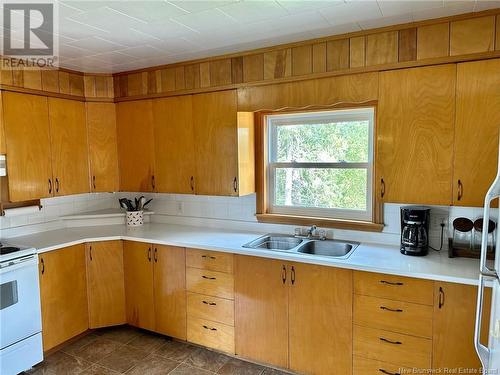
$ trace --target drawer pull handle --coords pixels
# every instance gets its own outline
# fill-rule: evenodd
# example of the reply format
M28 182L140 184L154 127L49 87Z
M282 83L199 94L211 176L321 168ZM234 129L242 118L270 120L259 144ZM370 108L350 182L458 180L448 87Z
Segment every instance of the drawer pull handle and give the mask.
M388 285L401 286L405 284L401 282L391 282L384 280L380 280L380 283Z
M386 339L382 337L379 338L379 339L384 342L396 345L401 345L402 343L403 342L397 341L393 341Z
M380 309L392 312L403 312L403 310L401 309L394 309L383 306L380 306Z
M445 296L444 291L442 287L440 287L439 290L439 304L438 306L440 310L444 305L445 301Z
M217 331L217 329L216 328L212 328L205 325L203 325L203 329L204 327L205 329L213 331Z
M216 258L217 257L205 255L202 255L202 258L207 259L215 260Z
M203 305L204 304L212 306L214 306L218 305L214 302L208 302L203 300L202 303L203 301Z
M384 374L389 375L402 375L398 372L390 372L384 369L379 368L378 371Z
M216 277L210 277L203 275L202 278L210 280L216 280Z

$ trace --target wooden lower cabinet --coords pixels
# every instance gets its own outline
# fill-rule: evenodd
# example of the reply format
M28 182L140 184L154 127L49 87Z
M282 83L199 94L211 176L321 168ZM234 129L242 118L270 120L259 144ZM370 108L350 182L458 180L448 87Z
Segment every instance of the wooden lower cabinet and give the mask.
M185 249L176 247L153 245L144 243L124 241L124 267L127 323L137 327L157 332L181 339L186 339L186 306L185 283Z
M153 280L153 272L152 249L151 244L135 242L125 241L123 246L124 271L126 306L126 313L127 323L133 326L153 331L155 327Z
M313 374L348 374L352 372L352 271L328 267L285 262L245 256L235 256L235 325L236 355L286 368L302 373Z
M86 261L89 316L89 328L97 328L123 324L126 322L125 305L125 296L123 262L123 246L122 241L105 241L101 242L95 242L86 244Z
M433 339L433 368L451 368L478 369L482 367L474 347L474 335L477 292L478 287L451 283L435 282L434 326ZM487 345L489 324L489 314L491 303L491 289L485 289L485 304L483 310L483 326L481 332L481 341Z
M89 325L89 321L87 301L87 292L85 258L85 245L82 244L39 254L39 271L42 317L43 350L47 351L87 330Z
M352 373L352 271L338 268L295 263L288 266L290 278L288 283L289 293L289 368L300 373L341 375Z
M155 319L155 331L159 333L185 340L186 338L186 299L185 248L166 246L154 245L154 297Z
M238 255L235 260L235 350L237 355L284 368L288 367L288 288L286 284L286 263L281 261Z

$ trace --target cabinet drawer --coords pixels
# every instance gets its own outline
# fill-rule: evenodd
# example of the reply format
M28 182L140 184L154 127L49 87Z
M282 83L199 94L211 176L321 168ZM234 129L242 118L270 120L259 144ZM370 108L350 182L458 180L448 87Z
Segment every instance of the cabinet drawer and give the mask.
M187 249L186 254L186 265L193 268L204 269L228 273L233 273L233 254L227 253L209 251L205 250Z
M353 354L359 356L384 362L390 362L396 359L402 366L422 368L431 368L432 341L428 339L394 333L382 330L363 327L354 325L354 335Z
M229 353L234 354L234 327L202 319L192 317L188 317L187 324L187 340L190 342Z
M433 310L432 306L422 305L374 297L359 295L354 295L354 323L363 326L423 337L432 338L432 318Z
M188 316L193 317L210 320L232 326L234 326L234 301L211 296L192 293L188 293L187 298L187 312Z
M353 375L397 375L410 374L414 373L414 369L412 368L401 366L380 361L368 359L363 357L353 356Z
M225 273L199 269L188 267L186 271L186 286L188 291L201 294L229 299L234 299L234 282L233 275Z
M391 275L367 272L360 272L358 271L354 273L354 290L355 294L365 295L396 300L429 305L433 305L433 281Z

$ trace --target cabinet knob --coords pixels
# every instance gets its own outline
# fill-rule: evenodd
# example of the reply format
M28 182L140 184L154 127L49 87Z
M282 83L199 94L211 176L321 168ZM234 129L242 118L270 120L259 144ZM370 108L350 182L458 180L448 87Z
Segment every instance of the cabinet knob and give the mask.
M55 180L55 185L56 193L60 192L59 191L60 186L59 181L59 180L57 177Z
M384 342L391 344L397 345L401 345L403 343L399 341L394 341L381 337L379 339Z
M48 182L48 190L49 194L52 194L52 188L53 190L52 181L49 177Z
M405 284L401 282L392 282L384 280L380 280L380 283L388 285L397 286L401 286Z
M90 246L89 249L89 256L91 262L93 260L92 253L92 246Z
M460 201L462 199L463 195L463 185L460 179L459 178L458 183L457 196L457 200Z
M202 278L209 280L216 280L216 277L211 277L203 275L202 274Z
M233 181L233 186L234 192L237 192L238 190L238 182L236 176Z
M43 275L45 271L44 259L42 258L40 259L41 267L42 267L41 270L41 274Z
M445 301L445 296L444 291L442 287L440 287L439 290L439 297L438 306L440 310L444 305Z
M291 268L291 282L293 286L295 282L295 269L293 265Z
M379 368L378 371L384 374L389 375L402 375L398 372L390 372L382 368Z
M148 248L148 253L147 258L148 256L148 261L151 262L151 258L152 260L151 255L151 248Z
M92 179L93 189L96 190L96 176L94 176L96 175L92 176Z
M282 267L282 281L284 285L286 283L287 273L286 267L284 264Z
M158 261L158 257L157 253L158 253L157 249L155 246L154 253L154 260L156 264Z
M191 176L190 181L190 185L191 191L195 192L194 191L194 176Z
M381 198L384 198L386 189L385 186L385 182L383 178L381 180Z
M151 177L152 190L154 191L155 189L155 177L153 174Z

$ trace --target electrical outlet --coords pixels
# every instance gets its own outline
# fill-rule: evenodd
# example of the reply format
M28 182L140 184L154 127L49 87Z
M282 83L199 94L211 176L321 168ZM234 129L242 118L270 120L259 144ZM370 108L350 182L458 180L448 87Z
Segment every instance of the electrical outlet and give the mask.
M440 229L441 227L442 222L445 226L445 230L448 226L448 222L449 218L448 215L442 214L438 214L432 215L431 213L430 224L430 228L434 229Z

